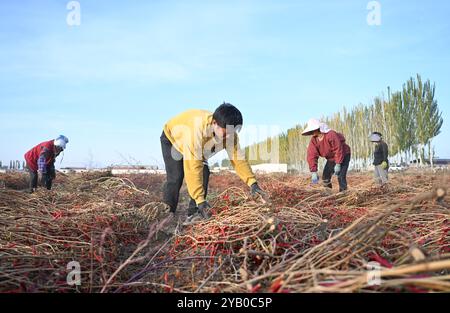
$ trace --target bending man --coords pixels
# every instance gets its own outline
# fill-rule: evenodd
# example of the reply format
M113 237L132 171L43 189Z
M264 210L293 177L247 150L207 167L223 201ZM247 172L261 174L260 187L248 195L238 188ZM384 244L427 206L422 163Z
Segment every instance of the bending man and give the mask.
M189 110L178 115L167 122L161 136L162 151L167 175L167 181L164 187L164 202L170 207L170 211L175 213L179 199L179 191L185 178L188 191L191 198L189 202L187 224L198 218L209 219L208 209L211 208L206 199L210 172L207 163L207 159L225 148L238 176L250 187L253 194L266 194L259 188L254 174L245 158L245 154L240 150L237 134L243 123L241 112L231 104L225 103L216 109L214 113L203 110Z

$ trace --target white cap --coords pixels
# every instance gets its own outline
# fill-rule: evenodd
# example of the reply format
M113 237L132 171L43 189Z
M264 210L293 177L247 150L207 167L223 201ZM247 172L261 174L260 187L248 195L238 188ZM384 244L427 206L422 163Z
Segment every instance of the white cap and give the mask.
M56 140L55 138L54 145L60 147L64 150L66 149L66 145L69 141L68 138L62 135L60 135Z
M377 142L381 141L381 137L377 134L372 133L369 137L369 140L372 142Z
M311 135L316 130L320 130L321 133L327 133L331 130L326 123L321 122L317 119L312 118L312 119L309 120L306 128L302 133L302 135L306 136Z

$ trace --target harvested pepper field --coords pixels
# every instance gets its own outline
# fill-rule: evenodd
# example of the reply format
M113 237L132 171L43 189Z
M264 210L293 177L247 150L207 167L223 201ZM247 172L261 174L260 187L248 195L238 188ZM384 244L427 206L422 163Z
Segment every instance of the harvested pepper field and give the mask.
M114 177L106 173L58 175L53 191L40 190L32 195L25 192L27 180L22 174L3 174L0 178L0 293L40 292L103 292L114 293L137 292L246 292L250 293L269 292L295 293L300 292L450 292L450 200L448 187L450 180L448 173L405 172L392 174L388 186L379 187L374 184L370 173L352 173L348 176L350 189L343 193L310 185L308 177L284 175L259 176L260 186L268 192L269 199L251 198L248 189L233 174L211 176L209 199L212 207L212 219L187 226L181 225L185 217L186 197L175 215L169 213L160 201L165 176L141 175ZM79 264L79 272L73 272L73 264Z

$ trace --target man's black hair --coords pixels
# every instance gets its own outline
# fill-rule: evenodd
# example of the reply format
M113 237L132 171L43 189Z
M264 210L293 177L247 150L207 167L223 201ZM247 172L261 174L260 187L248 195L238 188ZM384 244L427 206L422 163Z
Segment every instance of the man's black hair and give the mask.
M236 127L244 125L243 124L243 118L241 113L236 107L229 103L224 103L218 107L215 111L213 115L213 118L217 123L220 127L224 128L228 125Z
M382 136L383 135L379 132L374 132L371 134L375 134L380 136L381 138Z

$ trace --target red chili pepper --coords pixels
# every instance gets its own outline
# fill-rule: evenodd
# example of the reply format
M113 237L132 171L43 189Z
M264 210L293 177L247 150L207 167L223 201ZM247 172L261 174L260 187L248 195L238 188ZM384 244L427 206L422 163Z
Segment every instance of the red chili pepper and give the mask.
M218 245L213 245L211 249L211 255L210 253L211 258L210 263L213 264L214 262L214 258L217 253L218 247Z
M428 293L428 291L424 289L419 288L415 286L406 286L407 290L413 293Z
M10 294L21 293L24 291L20 288L15 289L4 292L7 294Z
M252 293L257 293L261 288L261 284L257 284L257 285L253 287L250 291Z
M371 256L371 258L375 261L379 263L383 266L387 268L391 268L394 266L391 263L382 257L375 253L374 252Z
M276 280L272 283L272 284L270 288L271 292L274 293L278 292L280 288L283 283L283 280L282 279L278 279Z
M277 243L276 246L282 248L291 248L292 246L292 244L286 243Z
M101 256L97 255L95 250L94 249L93 254L94 258L100 263L104 262L103 261L103 258Z
M63 214L61 211L54 211L56 212L52 212L51 215L53 216L53 220L57 220L61 218L62 218Z

